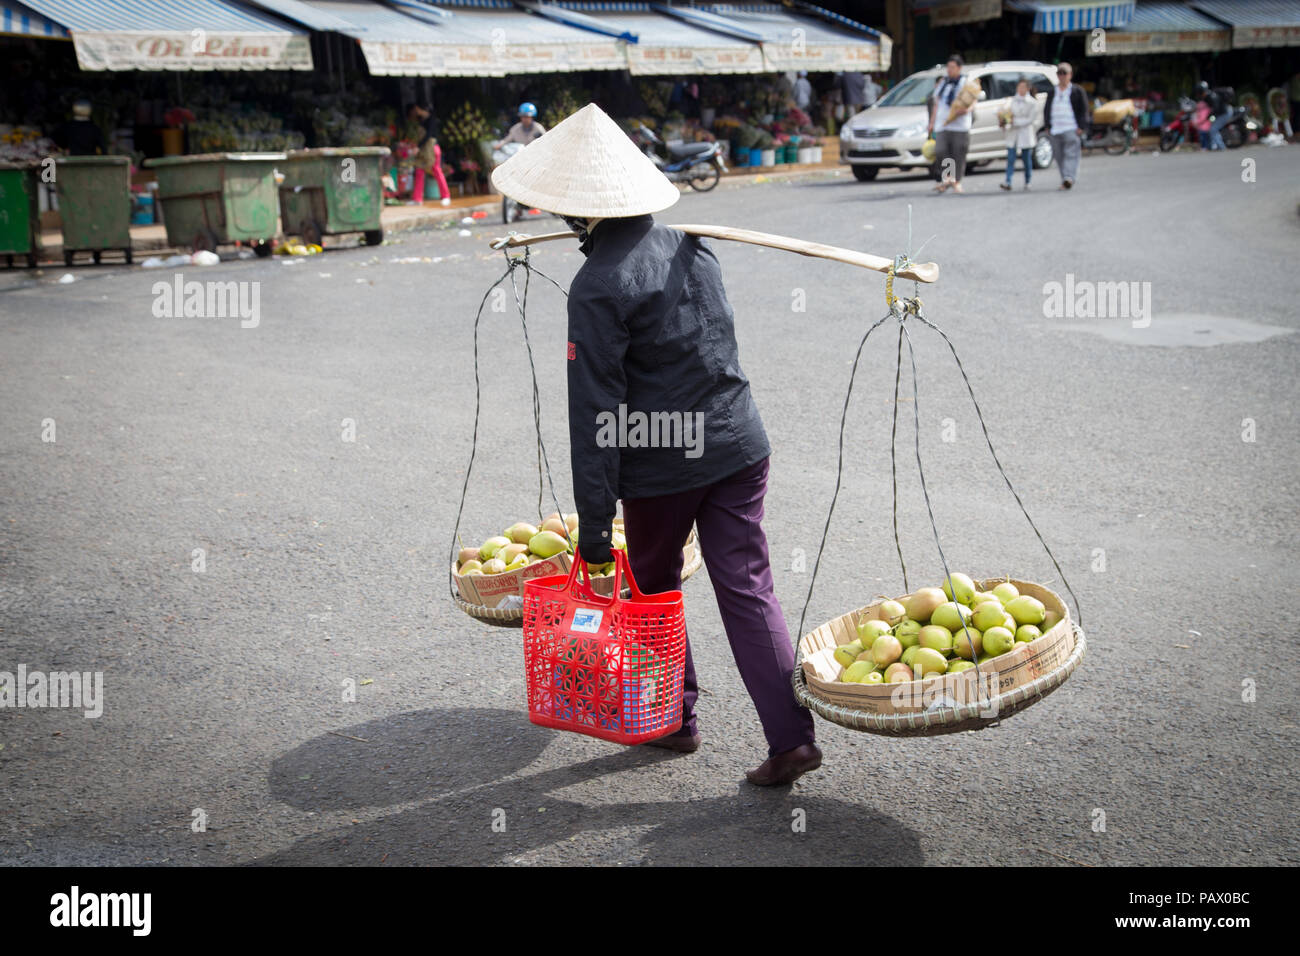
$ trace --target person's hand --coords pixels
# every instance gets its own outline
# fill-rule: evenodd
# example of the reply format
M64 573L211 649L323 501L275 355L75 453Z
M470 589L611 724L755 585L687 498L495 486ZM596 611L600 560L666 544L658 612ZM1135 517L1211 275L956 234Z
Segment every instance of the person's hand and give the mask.
M579 526L578 549L581 559L591 564L604 565L614 560L611 545L611 529L608 525L602 528L598 526Z

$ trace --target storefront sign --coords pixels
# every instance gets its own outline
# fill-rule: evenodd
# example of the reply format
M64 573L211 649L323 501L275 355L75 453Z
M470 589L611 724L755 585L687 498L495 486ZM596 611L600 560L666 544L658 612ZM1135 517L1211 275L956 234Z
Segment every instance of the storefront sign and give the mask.
M1233 29L1232 44L1233 48L1247 48L1300 46L1300 26L1250 27L1237 26Z
M946 3L940 6L932 7L929 12L931 26L946 26L997 18L1002 14L1002 0L960 0L960 2Z
M617 40L604 43L474 45L386 42L360 40L360 48L373 75L438 76L505 76L518 73L547 73L626 68L627 60Z
M144 33L73 32L72 36L79 66L88 71L159 70L195 71L216 70L311 70L313 66L308 35L290 33L258 34L213 33L197 29L190 32Z
M1096 49L1094 44L1086 43L1085 48L1089 56L1146 54L1144 53L1176 53L1217 51L1230 49L1232 44L1230 32L1226 29L1217 31L1195 31L1105 32L1105 43Z

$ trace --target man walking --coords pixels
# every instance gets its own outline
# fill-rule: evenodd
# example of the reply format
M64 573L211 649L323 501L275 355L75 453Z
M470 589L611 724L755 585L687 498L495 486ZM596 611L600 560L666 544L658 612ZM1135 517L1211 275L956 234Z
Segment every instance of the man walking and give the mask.
M1088 103L1083 89L1072 84L1072 66L1062 61L1057 68L1058 86L1050 88L1046 95L1045 110L1054 156L1058 165L1062 181L1061 189L1070 190L1077 179L1082 138L1088 126Z
M866 79L861 72L853 71L845 71L840 74L838 83L841 94L841 101L845 109L845 120L851 119L854 115L864 109L867 104Z
M962 186L973 116L970 106L962 105L958 98L964 84L961 70L964 62L959 54L953 54L947 59L946 75L935 88L930 121L930 134L935 140L935 156L942 179L935 188L936 192L943 193L951 186L954 192L959 194L964 191Z

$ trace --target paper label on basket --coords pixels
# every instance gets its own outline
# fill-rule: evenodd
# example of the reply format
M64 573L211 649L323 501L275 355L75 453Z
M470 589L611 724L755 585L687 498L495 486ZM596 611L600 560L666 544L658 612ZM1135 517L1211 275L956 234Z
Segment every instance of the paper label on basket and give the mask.
M593 634L599 632L603 617L603 611L594 609L577 608L574 612L570 630L577 632Z

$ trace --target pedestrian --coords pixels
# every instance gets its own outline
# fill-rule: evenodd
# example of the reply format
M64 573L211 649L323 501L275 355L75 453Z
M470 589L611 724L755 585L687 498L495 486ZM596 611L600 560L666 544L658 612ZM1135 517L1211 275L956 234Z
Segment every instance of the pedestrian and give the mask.
M847 121L867 106L866 78L861 72L853 71L844 71L839 75L838 84L845 113L844 120Z
M813 87L808 79L807 70L799 70L797 78L793 86L793 97L796 107L805 113L809 113L813 94Z
M865 107L873 106L878 99L882 91L882 87L876 83L872 74L868 73L864 77L863 100Z
M671 206L681 195L608 115L591 103L493 171L493 187L520 202L561 216L576 234L586 260L572 280L568 298L567 376L572 473L579 523L579 558L593 564L611 561L612 521L620 497L632 571L642 591L656 593L680 588L684 546L694 524L736 666L756 708L768 744L767 759L746 776L755 785L786 784L821 765L811 714L793 696L794 648L777 598L762 522L771 448L748 382L739 364L733 314L714 253L706 241L655 223L652 214ZM679 441L610 441L606 424L619 411L684 422ZM682 729L650 744L681 753L695 752L700 742L696 711L699 688L689 641L685 654Z
M1034 123L1037 104L1030 92L1030 81L1022 75L1017 82L1015 96L1010 99L1008 105L1008 115L1000 119L1000 125L1006 129L1005 142L1007 149L1005 182L1000 186L1004 190L1011 191L1017 155L1023 157L1025 190L1030 190L1032 175L1032 153L1035 142Z
M1057 67L1058 84L1047 91L1044 110L1054 154L1061 176L1061 189L1070 190L1077 180L1083 135L1089 124L1087 99L1083 89L1072 84L1072 66L1063 60Z
M929 136L935 140L935 158L941 173L941 180L935 187L936 192L942 193L951 187L955 193L963 193L963 180L972 122L972 109L958 100L964 84L962 69L964 62L960 55L954 54L947 59L946 74L937 84L932 98Z
M75 156L96 155L104 152L104 143L102 133L99 127L91 121L92 107L88 100L80 99L73 104L73 119L62 124L55 129L51 137L58 146L69 154Z
M442 152L436 136L440 130L440 123L431 106L413 103L408 106L407 115L409 121L418 124L422 131L417 146L412 197L412 204L423 204L426 170L431 171L439 188L441 206L450 206L450 190L442 168Z

